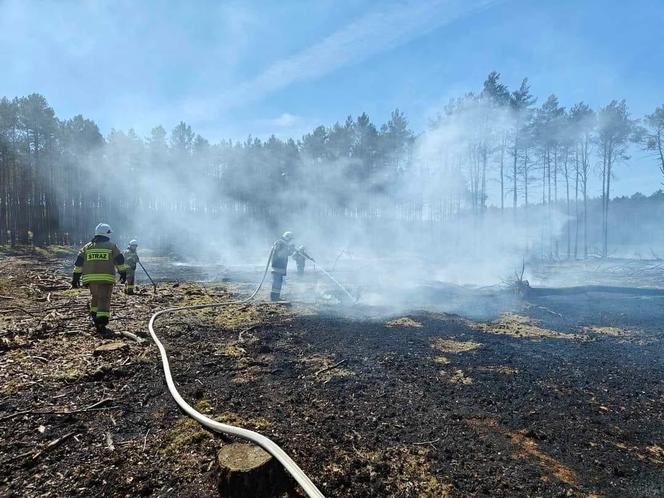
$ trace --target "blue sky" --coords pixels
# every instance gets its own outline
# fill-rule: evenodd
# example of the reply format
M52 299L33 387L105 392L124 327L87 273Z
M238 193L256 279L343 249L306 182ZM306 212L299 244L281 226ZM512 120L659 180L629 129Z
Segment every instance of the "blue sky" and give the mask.
M80 113L95 120L106 134L111 128L134 128L142 135L159 123L170 129L182 118L210 140L272 134L297 137L318 124L328 124L365 111L380 124L396 106L405 111L415 131L423 130L427 122L449 98L480 87L487 73L497 69L512 88L526 75L541 103L551 93L556 93L564 106L583 100L596 108L614 98L626 98L634 115L639 117L664 103L664 46L661 35L664 19L664 0L476 0L384 1L350 0L225 2L221 1L58 1L0 0L0 95L14 96L37 92L46 96L60 118ZM616 193L655 190L661 180L655 163L636 150L631 164L617 171Z

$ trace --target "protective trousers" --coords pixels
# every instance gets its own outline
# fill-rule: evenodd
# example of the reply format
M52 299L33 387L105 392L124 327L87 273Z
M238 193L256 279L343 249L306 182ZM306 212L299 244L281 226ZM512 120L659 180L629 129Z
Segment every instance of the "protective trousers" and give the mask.
M90 282L88 285L91 295L90 313L96 325L105 325L108 323L110 316L110 308L113 284L104 282Z
M133 294L134 292L135 275L136 269L134 268L128 267L126 274L126 278L125 293L128 294Z
M272 301L278 301L280 298L280 294L283 282L284 277L281 273L273 272L272 275L273 280L272 285L271 294L270 296Z

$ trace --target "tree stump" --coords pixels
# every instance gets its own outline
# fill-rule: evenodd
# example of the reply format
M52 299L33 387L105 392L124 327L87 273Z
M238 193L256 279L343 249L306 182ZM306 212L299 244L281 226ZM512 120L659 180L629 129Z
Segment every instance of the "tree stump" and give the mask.
M287 489L289 485L289 480L281 464L260 447L246 443L233 443L222 447L217 456L218 470L218 486L220 494L225 497L234 498L248 497L261 498L267 498L275 496Z

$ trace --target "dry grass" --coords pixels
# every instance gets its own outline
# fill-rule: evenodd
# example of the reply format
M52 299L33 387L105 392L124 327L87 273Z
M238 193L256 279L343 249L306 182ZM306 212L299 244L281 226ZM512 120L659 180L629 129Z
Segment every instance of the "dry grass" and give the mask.
M338 460L326 466L325 471L328 475L342 475L346 473L349 465L355 466L358 459L365 468L363 473L367 474L368 479L380 479L384 480L387 496L410 496L447 498L452 496L453 486L442 482L432 473L428 448L396 447L388 448L380 452L354 448L354 452L343 452ZM388 465L381 465L386 461Z
M626 452L639 461L646 462L657 465L664 465L664 447L658 444L653 444L648 446L642 447L624 444L625 443L613 443L614 446L619 449Z
M577 334L572 334L564 333L541 327L538 320L534 320L526 316L513 313L505 313L499 319L487 324L483 323L475 324L474 327L486 333L511 336L525 339L536 340L549 339L582 340L585 338Z
M325 371L317 375L316 373L337 364L339 360L330 355L321 355L318 354L304 357L298 360L307 370L311 371L310 375L319 380L321 380L325 383L330 381L333 377L346 377L355 375L355 372L341 365L338 366Z
M225 356L230 358L234 358L238 359L243 357L246 353L245 349L234 344L225 344L217 347L214 354Z
M396 318L385 323L385 326L389 328L420 328L424 326L421 323L411 318L407 317Z
M432 340L432 348L443 353L461 353L474 350L482 346L482 344L474 341L461 341L450 339L436 338Z
M173 426L168 431L164 433L161 439L161 447L159 451L161 458L170 463L186 463L191 459L192 465L196 460L193 456L194 451L201 449L201 445L206 441L215 438L212 434L204 429L202 425L189 417L183 416L177 420Z
M486 419L474 418L467 421L469 425L481 433L498 433L505 437L515 448L512 458L517 459L533 460L543 467L548 474L569 485L576 486L579 480L576 472L540 449L537 443L531 438L520 432L513 431L501 426L493 419ZM548 477L543 476L545 481Z
M583 330L585 333L601 335L613 337L627 337L633 335L628 331L617 327L603 326L591 326L589 327L584 327Z
M499 365L497 366L487 366L477 367L477 371L488 373L497 373L507 375L514 375L519 373L518 369L512 367Z
M462 369L456 369L451 372L440 371L439 373L443 379L447 382L452 384L456 384L469 385L473 383L473 379L465 374Z
M213 418L220 422L227 424L260 431L268 428L272 425L268 420L262 417L255 418L245 417L233 412L223 412L223 413Z

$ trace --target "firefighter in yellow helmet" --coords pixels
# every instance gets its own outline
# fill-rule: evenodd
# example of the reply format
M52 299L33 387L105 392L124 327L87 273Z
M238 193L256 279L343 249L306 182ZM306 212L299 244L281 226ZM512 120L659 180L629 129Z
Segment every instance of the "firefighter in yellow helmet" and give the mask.
M134 239L129 242L129 245L123 254L127 268L127 277L125 287L125 294L134 294L135 274L137 266L140 261L137 251L138 242Z
M123 255L114 243L110 241L111 227L103 222L96 226L94 238L81 249L76 260L72 280L72 287L79 288L81 283L91 291L90 314L98 333L102 335L108 335L106 328L110 317L110 307L116 269L120 275L120 282L124 283L126 279L126 267Z

